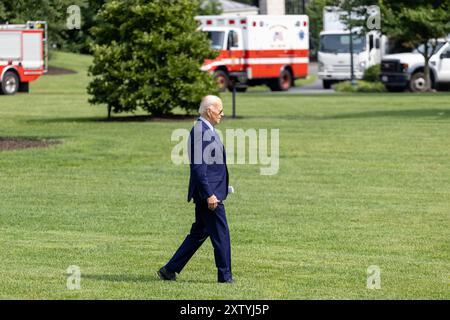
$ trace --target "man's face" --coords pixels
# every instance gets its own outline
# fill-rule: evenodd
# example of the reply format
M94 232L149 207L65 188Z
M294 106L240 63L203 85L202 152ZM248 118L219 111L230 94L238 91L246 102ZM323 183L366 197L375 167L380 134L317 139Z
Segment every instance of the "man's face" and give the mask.
M222 117L224 116L222 102L220 101L215 104L211 106L208 110L208 115L211 120L212 121L210 121L212 125L216 125L216 124L220 123Z

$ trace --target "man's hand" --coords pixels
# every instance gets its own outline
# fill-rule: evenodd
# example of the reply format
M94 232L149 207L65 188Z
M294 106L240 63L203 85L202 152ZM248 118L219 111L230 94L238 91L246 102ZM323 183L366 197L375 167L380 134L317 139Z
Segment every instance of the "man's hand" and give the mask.
M218 200L214 194L207 199L208 207L209 210L215 210L217 206L219 201Z

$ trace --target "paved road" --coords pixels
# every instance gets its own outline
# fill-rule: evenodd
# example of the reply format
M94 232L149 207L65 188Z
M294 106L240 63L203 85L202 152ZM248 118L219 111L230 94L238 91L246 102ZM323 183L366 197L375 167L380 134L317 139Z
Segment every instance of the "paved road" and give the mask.
M323 89L322 82L321 80L316 78L316 81L310 84L302 86L303 87L296 87L292 88L287 92L292 93L311 93L324 94L335 93L334 89ZM310 63L309 68L309 74L310 76L314 75L317 76L318 68L318 64L316 63Z
M252 91L252 93L271 94L303 94L301 93L308 94L326 94L335 93L334 89L323 89L322 81L316 78L316 81L310 84L299 87L292 87L289 91L285 91L273 92L269 89L262 91ZM313 77L313 75L317 77L318 67L318 63L310 63L309 68L309 75Z

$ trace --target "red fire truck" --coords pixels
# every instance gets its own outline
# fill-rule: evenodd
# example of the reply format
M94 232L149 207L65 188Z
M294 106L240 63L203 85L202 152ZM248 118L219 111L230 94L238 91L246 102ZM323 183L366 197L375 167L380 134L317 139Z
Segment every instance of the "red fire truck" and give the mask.
M236 84L236 91L245 91L248 86L266 84L274 91L284 91L289 89L297 78L306 78L308 74L309 54L309 21L307 15L252 15L250 16L197 16L196 20L200 23L200 30L207 33L211 43L211 47L219 51L219 55L216 59L205 61L202 70L212 73L217 80L221 89L225 90Z
M25 24L16 25L10 24L0 25L0 94L11 95L17 92L29 92L29 82L36 80L42 75L47 72L48 52L47 43L47 23L44 21L29 21Z

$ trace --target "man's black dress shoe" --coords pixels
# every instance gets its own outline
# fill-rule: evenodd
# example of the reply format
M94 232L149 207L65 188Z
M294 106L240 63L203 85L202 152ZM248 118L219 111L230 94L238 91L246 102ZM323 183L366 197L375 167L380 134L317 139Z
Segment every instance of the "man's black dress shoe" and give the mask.
M173 281L176 280L176 274L173 272L168 271L165 267L162 267L157 273L160 279L165 280Z
M220 283L231 283L229 284L234 283L234 280L232 278L229 279L221 281L217 281Z

